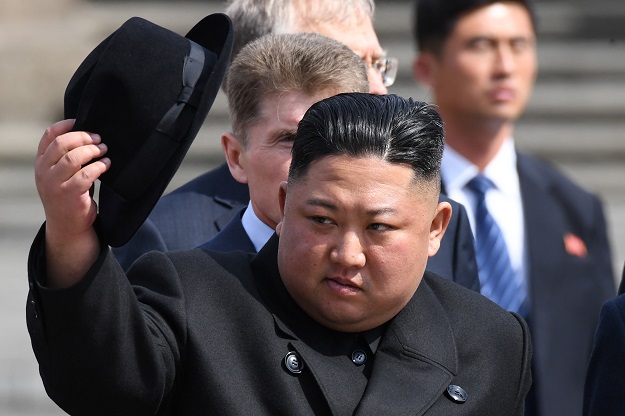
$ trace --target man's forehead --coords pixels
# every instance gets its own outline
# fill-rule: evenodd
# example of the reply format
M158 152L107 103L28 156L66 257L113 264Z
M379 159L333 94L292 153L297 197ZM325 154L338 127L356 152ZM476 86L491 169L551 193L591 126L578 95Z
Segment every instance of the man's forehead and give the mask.
M324 155L311 162L301 179L314 181L318 180L325 181L354 181L358 183L366 183L382 185L392 183L396 185L400 183L411 186L417 183L415 175L411 167L406 164L390 162L381 157L373 155L366 155L354 156L340 153L336 154ZM362 175L354 175L354 172L360 172Z
M486 37L499 35L502 31L513 34L518 33L526 34L528 33L533 34L533 25L530 13L523 5L515 3L492 3L473 10L465 14L459 18L454 27L454 32L464 32L468 34L475 32L483 34Z
M319 91L307 92L301 90L295 91L275 91L267 94L261 99L259 110L259 119L265 121L277 120L287 121L291 121L295 119L298 123L305 112L309 109L311 105L317 102L336 94L335 89L320 89Z
M384 51L380 45L371 20L369 16L364 15L359 18L354 17L353 19L330 22L319 22L316 24L300 28L301 32L312 32L320 34L338 41L344 44L354 51L359 56L363 59L369 58L376 59L384 55Z

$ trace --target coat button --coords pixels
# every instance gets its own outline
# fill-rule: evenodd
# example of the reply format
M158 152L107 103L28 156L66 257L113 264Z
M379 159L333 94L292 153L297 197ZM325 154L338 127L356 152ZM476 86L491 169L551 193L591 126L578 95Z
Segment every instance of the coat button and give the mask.
M364 351L360 350L354 350L352 354L352 359L353 363L359 366L365 363L367 358L366 354Z
M452 400L453 401L457 403L465 403L468 398L468 396L465 390L459 386L451 384L452 385L449 385L447 389L447 393Z
M38 319L39 315L38 314L38 310L37 305L34 299L31 299L30 302L33 308L34 313L34 317Z
M292 352L288 352L284 358L284 362L287 370L294 374L298 374L301 373L304 367L304 364L295 352L291 351Z

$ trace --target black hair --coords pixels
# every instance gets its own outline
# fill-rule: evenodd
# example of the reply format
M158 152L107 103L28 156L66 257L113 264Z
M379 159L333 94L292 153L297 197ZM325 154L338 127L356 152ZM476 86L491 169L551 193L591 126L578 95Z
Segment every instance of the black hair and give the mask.
M443 44L454 28L457 22L463 15L482 7L503 1L501 0L415 0L415 13L413 29L415 41L419 50L436 53L440 52ZM505 0L505 1L519 4L527 10L530 16L534 30L536 33L537 22L533 0Z
M433 105L391 94L379 95L364 93L345 93L328 98L316 103L307 111L299 124L292 151L292 159L289 174L289 181L296 181L305 175L312 163L327 156L338 156L343 155L357 157L375 156L391 163L407 165L414 171L416 179L440 184L440 169L444 143L444 131L442 119Z

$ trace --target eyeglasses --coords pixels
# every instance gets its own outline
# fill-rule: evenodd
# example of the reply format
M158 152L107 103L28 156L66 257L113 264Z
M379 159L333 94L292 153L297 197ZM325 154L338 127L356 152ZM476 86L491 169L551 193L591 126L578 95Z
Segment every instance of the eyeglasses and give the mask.
M376 60L369 65L380 74L383 84L387 87L392 86L395 81L398 69L398 59L390 57L384 57Z

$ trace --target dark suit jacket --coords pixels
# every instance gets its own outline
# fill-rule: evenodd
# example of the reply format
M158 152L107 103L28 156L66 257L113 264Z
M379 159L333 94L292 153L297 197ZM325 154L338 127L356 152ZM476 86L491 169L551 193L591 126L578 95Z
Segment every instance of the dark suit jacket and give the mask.
M220 251L229 251L233 249L254 252L253 246L241 226L240 217L235 215L249 202L249 193L247 187L234 180L230 174L226 164L196 178L160 200L146 222L128 244L113 251L118 260L125 270L142 254L152 250L165 251L193 248L210 241L234 217L234 224L227 234L219 236L218 240L210 242L207 247ZM437 255L428 261L428 270L450 278L458 284L479 292L479 282L472 235L466 212L463 206L442 195L440 199L451 203L453 212L449 226Z
M242 252L213 253L198 249L165 253L153 252L136 261L126 276L106 247L84 279L72 288L51 291L39 285L45 278L43 228L33 244L29 258L30 291L27 312L28 327L46 390L56 403L72 415L208 415L395 415L522 415L524 398L531 381L530 365L531 345L526 324L519 317L504 311L482 296L427 272L412 299L387 325L377 347L369 380L358 379L365 394L350 405L344 399L357 381L341 371L343 363L352 368L350 356L327 353L329 331L308 318L287 293L277 269L277 237L273 237L255 258ZM295 352L304 366L300 374L289 373L283 361L288 352ZM451 384L462 387L469 396L465 403L454 402L445 392Z
M536 401L539 416L562 415L577 415L581 414L585 373L591 351L594 333L602 303L614 296L615 289L611 258L603 209L599 200L573 183L550 165L524 154L518 153L518 169L526 228L529 286L532 305L529 320L534 348L534 373ZM565 245L564 238L569 233L577 236L585 243L588 253L584 256L572 255Z
M217 168L199 176L160 199L146 221L126 245L112 250L125 271L141 255L153 250L166 251L194 248L215 236L249 201L249 191L247 186L238 182L231 176L226 163Z
M618 292L619 296L620 295L625 293L625 264L623 270L621 280L619 287Z
M621 295L616 298L605 303L602 309L598 327L595 337L595 342L586 378L583 416L620 416L625 415L625 295Z
M208 241L200 245L199 248L209 250L221 252L242 251L246 253L256 253L255 247L244 228L242 222L242 217L246 208L242 208L218 234Z

